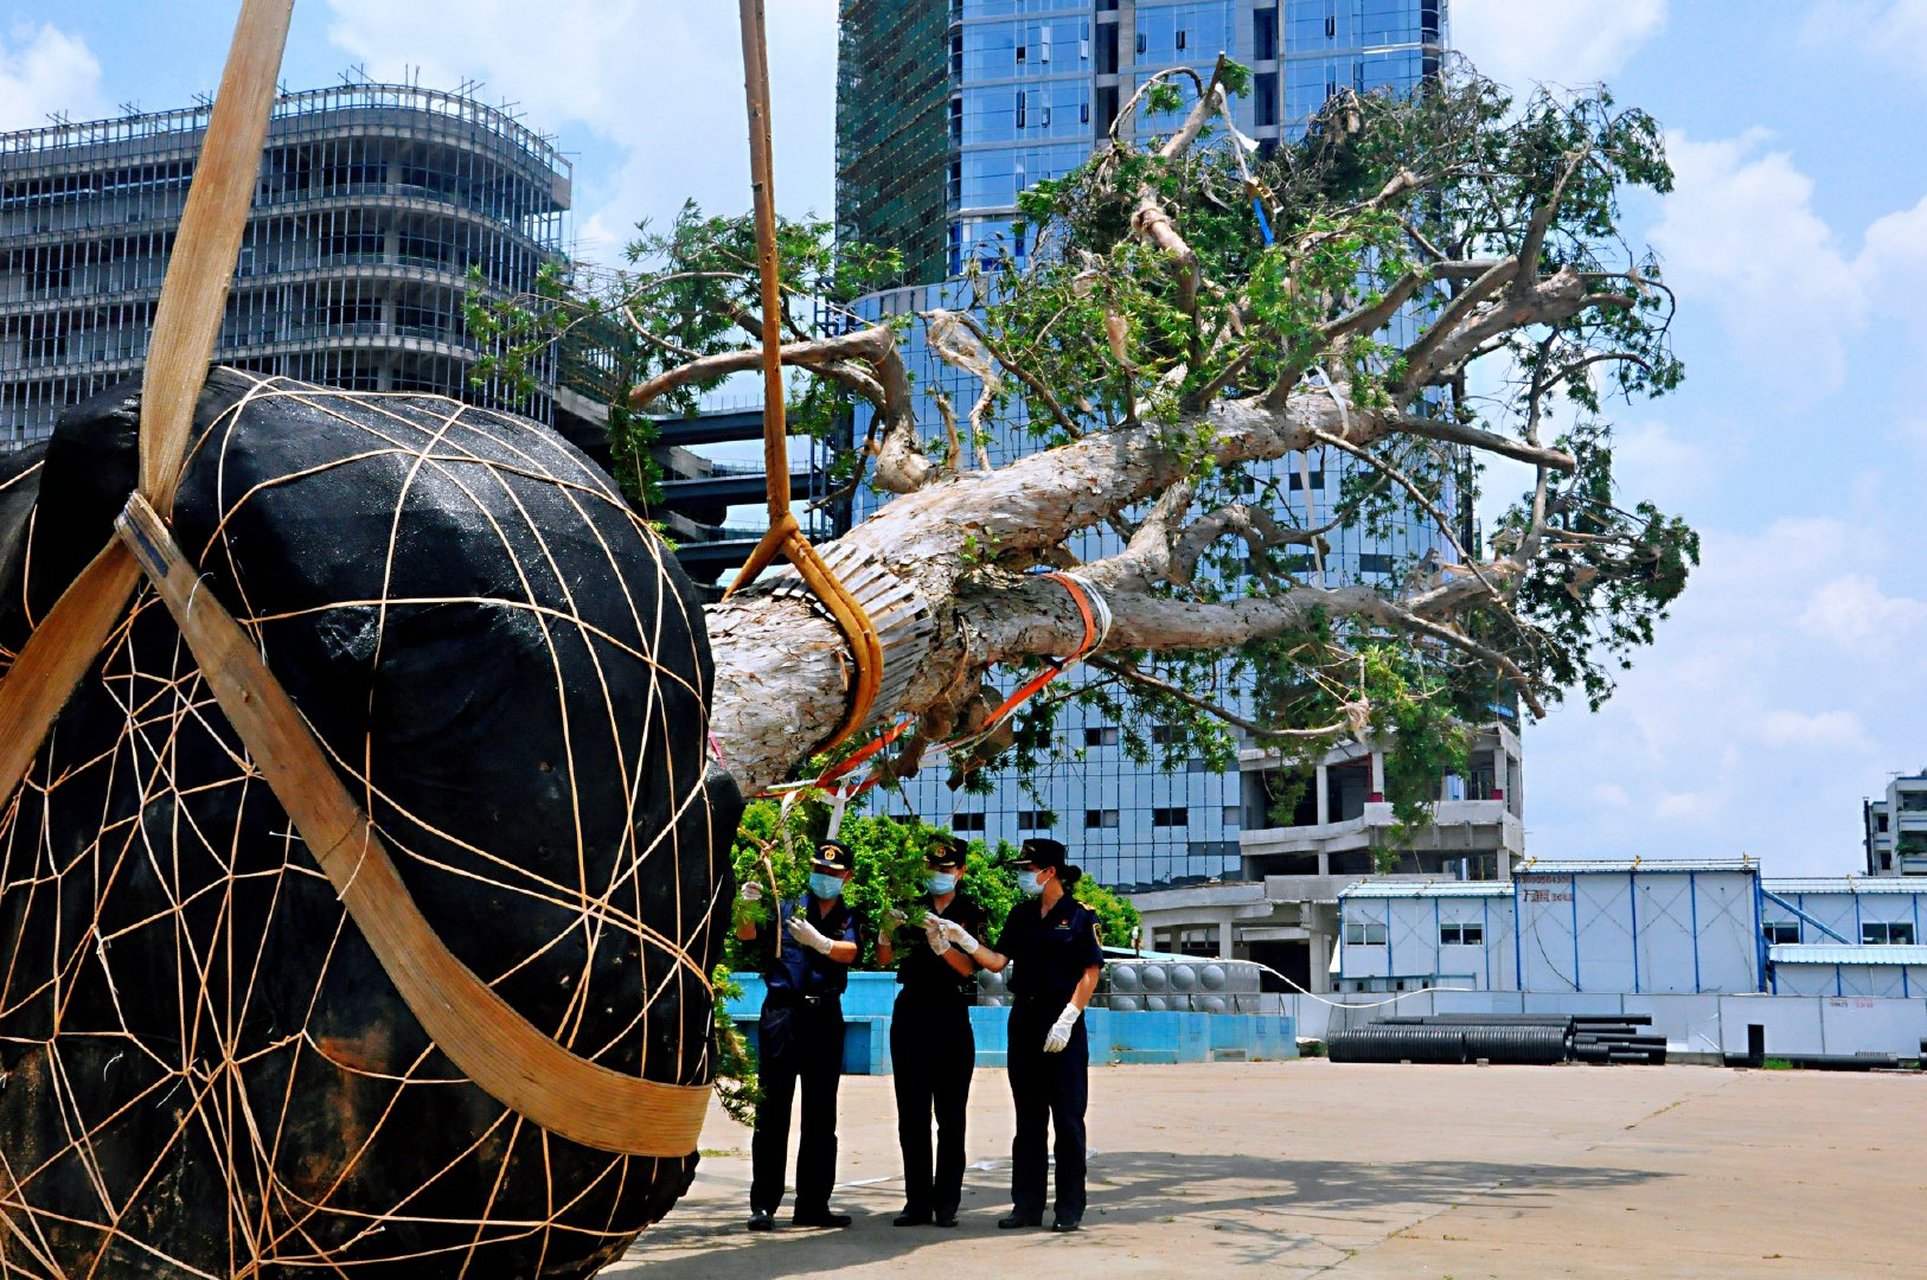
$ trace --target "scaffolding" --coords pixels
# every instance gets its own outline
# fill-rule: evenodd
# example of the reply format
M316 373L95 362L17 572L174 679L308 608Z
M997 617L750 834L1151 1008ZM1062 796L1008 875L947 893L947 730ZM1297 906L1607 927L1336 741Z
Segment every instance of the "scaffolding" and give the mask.
M500 297L530 291L542 264L562 261L571 196L569 160L507 112L467 96L407 85L361 83L282 95L276 106L216 355L219 362L351 390L429 391L550 421L555 373L551 360L537 363L533 395L503 381L471 386L471 371L487 350L467 332L464 310L474 271L485 294ZM0 449L46 437L61 410L140 372L166 266L209 115L207 105L0 134Z

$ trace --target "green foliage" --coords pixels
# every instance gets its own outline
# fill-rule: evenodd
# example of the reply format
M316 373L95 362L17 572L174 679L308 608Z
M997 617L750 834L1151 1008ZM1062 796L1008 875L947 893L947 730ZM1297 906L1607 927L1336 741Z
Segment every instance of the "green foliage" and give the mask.
M924 856L933 839L947 831L924 823L878 815L847 814L837 836L852 849L854 870L843 897L864 916L867 927L857 967L876 969L875 937L892 911L901 912L911 928L917 924L926 894ZM806 801L791 807L786 846L780 803L761 799L748 806L731 855L738 883L753 881L768 887L772 875L783 898L799 896L807 885L810 857L827 824L828 810L820 801ZM959 892L984 910L990 923L985 942L995 937L1012 907L1024 899L1010 864L1017 851L1003 841L994 848L979 840L971 843ZM1086 875L1072 895L1097 913L1107 945L1127 946L1141 919L1130 903ZM726 965L739 971L761 969L762 961L753 944L732 939L726 952ZM763 903L737 906L762 924L771 918L767 892Z
M740 1124L753 1125L755 1109L761 1098L755 1056L725 1005L725 1001L742 997L744 991L727 965L716 966L711 975L716 1047L715 1086L725 1113Z

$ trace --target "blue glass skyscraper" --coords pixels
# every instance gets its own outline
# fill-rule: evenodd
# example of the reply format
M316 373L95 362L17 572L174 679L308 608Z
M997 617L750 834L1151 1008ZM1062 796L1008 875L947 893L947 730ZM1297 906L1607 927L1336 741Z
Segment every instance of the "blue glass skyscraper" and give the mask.
M838 228L845 238L902 249L907 263L902 287L865 298L857 310L868 319L982 302L963 275L973 259L993 266L1004 247L1022 258L1029 249L1013 230L1017 194L1034 182L1070 173L1106 140L1112 122L1145 78L1169 67L1190 66L1207 75L1222 51L1254 70L1253 91L1233 104L1239 127L1267 147L1295 138L1329 97L1340 90L1410 89L1437 70L1445 43L1443 0L843 0L838 102ZM1050 758L1025 780L1001 776L989 796L952 791L936 768L877 806L916 814L974 837L1015 840L1047 829L1077 849L1083 866L1113 885L1156 885L1238 874L1242 789L1237 769L1217 773L1197 759L1172 771L1128 760L1121 726L1074 706L1060 717ZM1379 538L1339 529L1324 563L1326 582L1371 581L1433 548L1438 533L1420 516ZM937 423L936 392L966 408L979 393L976 379L933 357L918 325L906 346L923 422ZM1337 499L1347 460L1331 455L1277 463L1299 518L1313 524ZM989 461L996 465L1029 445L1009 426L989 442ZM1141 115L1132 125L1141 135L1170 125ZM1109 533L1093 534L1084 553L1102 555ZM865 492L858 497L858 516L881 499Z

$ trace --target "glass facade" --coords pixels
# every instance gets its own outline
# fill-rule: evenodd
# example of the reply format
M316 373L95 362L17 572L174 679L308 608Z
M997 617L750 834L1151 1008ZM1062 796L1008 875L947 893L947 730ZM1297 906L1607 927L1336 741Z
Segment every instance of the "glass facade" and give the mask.
M1254 92L1233 104L1240 126L1264 142L1292 138L1337 87L1407 89L1437 66L1442 47L1442 0L1086 0L949 0L947 30L936 47L949 50L946 227L942 270L912 274L904 287L866 298L857 309L865 320L980 302L958 276L973 255L994 264L1000 238L1020 255L1027 246L1009 240L1017 193L1039 180L1069 173L1088 156L1145 76L1181 64L1207 74L1221 51L1254 69ZM879 812L912 813L975 838L1015 840L1047 829L1072 848L1080 865L1106 883L1124 886L1170 885L1238 875L1242 787L1237 771L1211 772L1197 759L1168 768L1131 761L1125 729L1074 705L1060 714L1049 756L1027 780L999 774L988 796L951 789L938 762L895 793L870 793ZM1378 537L1350 528L1335 531L1324 567L1325 583L1378 582L1403 571L1442 541L1426 516L1417 512ZM1295 518L1310 525L1335 502L1352 459L1330 450L1325 457L1290 457L1273 464ZM921 422L938 422L934 393L943 392L961 411L979 394L977 379L934 358L915 325L905 344ZM1026 449L1020 404L989 445L993 465ZM1087 560L1117 551L1114 534L1094 531L1072 550ZM1316 100L1291 88L1299 64L1318 79ZM906 165L922 163L924 138L905 135ZM1132 126L1141 137L1170 128L1172 121L1140 118ZM885 499L864 489L856 499L859 519ZM857 114L857 104L839 102L839 125ZM879 143L870 160L882 164L890 146ZM1227 687L1221 697L1236 705L1240 691ZM856 226L840 204L839 227Z
M899 249L905 258L905 283L936 279L945 271L947 211L951 196L955 61L951 21L955 0L844 0L840 7L836 124L836 193L838 234L844 238Z

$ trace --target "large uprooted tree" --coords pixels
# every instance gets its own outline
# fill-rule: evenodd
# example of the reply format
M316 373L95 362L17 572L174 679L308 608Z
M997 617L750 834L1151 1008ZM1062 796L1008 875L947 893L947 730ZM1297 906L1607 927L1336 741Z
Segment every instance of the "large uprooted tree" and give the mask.
M1536 715L1575 690L1596 706L1684 584L1698 544L1685 524L1617 493L1603 400L1663 394L1681 375L1667 342L1672 302L1654 259L1620 236L1622 194L1671 186L1658 125L1605 94L1537 92L1522 102L1461 66L1409 97L1340 95L1297 142L1261 160L1231 126L1227 97L1245 87L1244 69L1222 61L1209 81L1181 69L1153 78L1135 104L1171 128L1142 148L1126 126L1079 172L1024 194L1036 251L978 279L981 308L919 315L932 349L983 385L974 406L938 401L937 421L922 421L899 348L904 323L861 324L841 305L890 275L891 255L830 243L823 225L786 225L783 241L795 417L820 429L853 397L868 428L844 478L896 495L838 543L848 560L878 563L911 587L935 615L934 639L886 715L919 718L888 770L913 772L931 744L969 735L985 717L987 672L1079 651L1087 629L1071 593L1033 568L1071 569L1100 592L1112 620L1074 696L1192 727L1183 751L1223 749L1225 722L1286 749L1314 750L1348 733L1392 744L1391 798L1411 804L1495 704L1517 701ZM698 393L757 365L754 237L746 220L704 219L694 210L632 251L633 270L553 311L523 310L495 323L541 336L590 315L625 321L634 386L624 410L689 409ZM840 720L852 674L840 632L798 594L743 591L707 611L718 671L714 734L746 791L791 775ZM1324 533L1347 525L1371 531L1419 513L1444 551L1403 566L1383 585L1323 586ZM1350 476L1328 509L1285 501L1299 454L1350 459ZM1495 463L1525 491L1476 545L1465 545L1483 474ZM614 443L632 482L647 447L647 421L622 411ZM995 468L982 445L998 430L1027 433L1034 448ZM1056 702L1042 698L1016 734L1020 750L1040 746ZM1108 528L1114 552L1080 562L1081 536ZM1220 690L1235 684L1254 694L1248 715L1221 705Z

